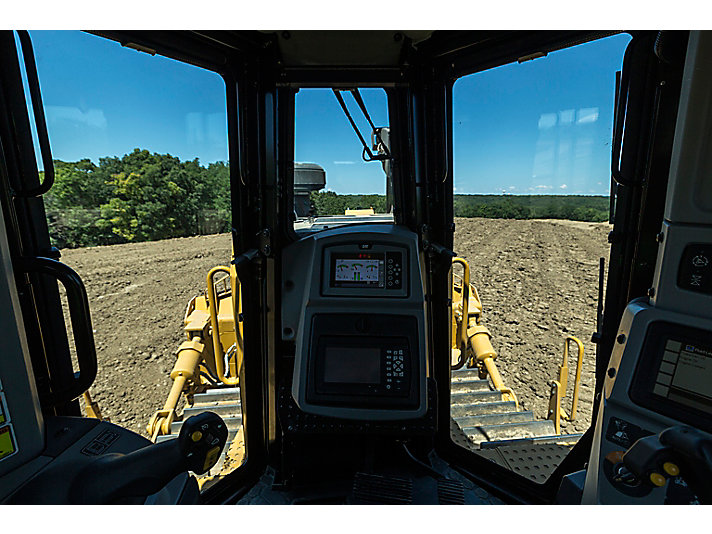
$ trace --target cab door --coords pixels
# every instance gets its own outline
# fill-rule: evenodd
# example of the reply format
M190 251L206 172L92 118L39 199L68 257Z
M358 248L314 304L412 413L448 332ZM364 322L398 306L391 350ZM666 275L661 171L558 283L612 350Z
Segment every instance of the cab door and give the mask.
M674 119L676 114L684 56L672 52L681 48L674 38L668 40L667 55L655 47L657 33L632 33L623 59L620 86L616 92L615 69L609 73L610 107L614 109L615 119L607 140L611 149L612 168L602 180L611 180L611 229L607 240L611 250L603 254L607 268L600 286L602 315L596 318L595 303L590 319L590 330L577 333L587 346L596 345L592 377L589 421L595 421L603 380L623 309L630 299L645 295L652 281L656 245L654 234L659 231L670 160ZM437 35L421 50L432 55L432 79L424 81L423 99L435 99L426 106L430 115L425 118L434 132L423 160L428 176L428 201L419 207L432 242L458 252L457 225L453 225L453 185L457 183L457 163L452 156L458 141L452 134L459 126L459 137L463 138L462 116L457 116L453 110L458 104L453 95L453 82L467 75L483 76L491 68L512 63L545 62L548 55L566 53L563 49L602 37L606 33L544 32L494 32L476 41L463 34L451 36L438 42ZM576 445L538 482L521 474L529 470L493 449L478 454L457 443L446 424L439 429L438 451L465 467L479 482L493 484L512 498L530 502L553 502L563 476L583 468L590 451L595 426L582 428ZM436 380L442 386L451 384L450 313L447 293L450 258L435 251L433 255L440 263L440 269L431 269L430 273L434 296L432 306L433 338ZM514 348L518 331L516 314L529 313L529 308L497 309L503 299L485 300L488 296L481 292L490 314L511 315L516 321L508 337L498 342L494 332L491 342ZM540 395L549 396L549 385L522 378L521 372L513 371L511 381L525 387L539 388ZM440 421L448 421L456 392L452 390L444 394L441 390ZM595 296L598 288L598 260L591 257L591 290ZM492 262L491 279L497 279L497 261L507 261L505 253ZM495 167L504 155L491 151L486 158ZM521 199L504 197L502 208L516 207ZM544 320L538 334L530 334L541 339L551 327ZM517 291L516 284L510 281L504 297ZM573 123L586 124L586 117L574 114ZM495 234L486 232L482 247L486 247ZM513 239L536 239L536 231ZM556 298L560 288L553 286L550 299ZM501 93L513 90L502 81ZM538 463L551 465L544 454ZM520 133L513 130L509 133L513 139ZM554 380L556 368L552 366L550 374ZM541 183L548 188L559 184ZM541 83L557 83L542 78ZM537 439L527 438L528 443L535 443ZM527 246L523 241L514 248ZM438 161L438 154L448 155ZM569 116L561 113L562 122ZM536 276L532 268L528 276Z

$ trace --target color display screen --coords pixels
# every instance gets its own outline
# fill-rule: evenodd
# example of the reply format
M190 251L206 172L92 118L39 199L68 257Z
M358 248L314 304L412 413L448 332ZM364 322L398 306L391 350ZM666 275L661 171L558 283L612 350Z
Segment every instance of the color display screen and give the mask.
M334 280L341 282L379 282L379 260L371 259L335 259L335 267Z

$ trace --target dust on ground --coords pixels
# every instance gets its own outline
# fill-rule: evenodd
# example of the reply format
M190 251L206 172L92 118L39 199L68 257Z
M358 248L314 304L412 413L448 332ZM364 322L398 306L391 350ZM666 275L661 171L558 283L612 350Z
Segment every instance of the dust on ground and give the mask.
M578 414L575 423L564 424L564 432L582 431L589 426L594 384L594 348L589 340L595 327L599 257L608 257L607 224L568 221L483 219L456 219L455 252L470 262L472 281L477 287L484 306L483 322L490 328L498 355L497 364L506 384L515 391L523 408L532 410L538 419L546 416L550 381L555 378L561 356L564 335L575 335L585 343L586 349ZM162 407L171 386L170 372L175 361L175 351L184 338L183 321L186 306L191 298L205 289L205 276L211 267L229 262L231 246L230 234L223 234L132 244L95 247L62 251L62 260L80 274L87 288L99 363L98 376L90 391L105 415L114 422L143 434L150 415Z

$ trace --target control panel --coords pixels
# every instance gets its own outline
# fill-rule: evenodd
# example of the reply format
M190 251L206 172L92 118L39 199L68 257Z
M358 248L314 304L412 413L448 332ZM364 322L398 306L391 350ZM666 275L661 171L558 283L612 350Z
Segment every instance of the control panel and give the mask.
M712 244L691 244L686 246L682 255L679 268L677 283L680 288L708 294L712 293Z
M416 408L419 400L417 393L418 381L414 380L414 370L418 370L419 345L416 333L417 324L414 318L400 315L378 314L319 314L314 317L312 327L312 338L307 380L306 402L334 406L397 408Z
M698 496L691 491L685 479L686 473L674 474L656 484L631 478L626 472L622 457L639 439L658 434L668 428L685 424L708 432L712 431L712 321L659 309L650 305L644 298L630 303L624 313L605 382L583 495L583 504L682 504L699 502Z
M427 410L425 308L417 235L393 225L366 225L340 228L309 235L284 250L282 314L283 340L295 342L295 360L291 392L294 403L302 413L343 419L360 420L396 421L423 417Z
M324 249L323 278L322 294L331 296L386 297L406 297L408 293L407 249L397 245L376 243L365 240L361 242L330 246Z

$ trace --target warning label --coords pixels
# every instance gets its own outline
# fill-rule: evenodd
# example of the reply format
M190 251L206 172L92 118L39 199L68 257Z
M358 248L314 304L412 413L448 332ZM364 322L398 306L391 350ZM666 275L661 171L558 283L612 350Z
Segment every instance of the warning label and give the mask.
M10 417L5 404L4 394L0 391L0 425L1 425L9 421Z
M16 447L13 433L12 429L12 425L7 425L0 428L0 461L16 452Z

